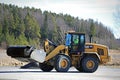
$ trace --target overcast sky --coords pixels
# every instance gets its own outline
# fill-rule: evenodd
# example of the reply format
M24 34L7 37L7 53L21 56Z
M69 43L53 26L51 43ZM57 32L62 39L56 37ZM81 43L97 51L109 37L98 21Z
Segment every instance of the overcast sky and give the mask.
M17 5L21 7L27 6L36 8L40 8L42 11L46 10L60 14L59 13L67 14L65 13L72 15L70 16L79 17L79 19L83 18L84 19L92 18L93 19L96 21L101 22L106 26L110 28L113 32L116 38L120 38L120 27L116 27L113 16L113 12L114 13L117 6L118 5L120 5L120 0L0 0L0 3L12 4Z

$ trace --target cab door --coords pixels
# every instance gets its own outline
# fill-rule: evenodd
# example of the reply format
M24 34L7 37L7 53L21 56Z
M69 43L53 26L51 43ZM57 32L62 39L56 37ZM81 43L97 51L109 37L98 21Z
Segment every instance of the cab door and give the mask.
M85 34L70 34L72 35L71 42L71 46L70 53L75 53L75 54L79 52L84 52L85 46Z

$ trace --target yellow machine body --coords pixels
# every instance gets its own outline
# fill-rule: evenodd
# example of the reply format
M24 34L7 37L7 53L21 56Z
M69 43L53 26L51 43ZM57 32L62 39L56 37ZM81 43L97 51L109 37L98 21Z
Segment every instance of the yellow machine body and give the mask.
M99 59L100 63L101 64L109 62L111 60L111 56L110 58L108 51L108 47L104 45L93 43L86 43L85 46L85 50L84 54L87 55L93 56L94 57L98 59ZM52 46L54 45L49 45L49 42L46 40L45 42L44 49L47 54L45 61L47 61L52 58L55 58L53 57L60 53L64 54L69 56L70 53L69 52L68 47L64 46L66 45L59 45L56 47ZM71 55L72 64L75 65L73 64L77 64L76 63L81 56L80 54L76 55L77 54L73 55L75 54Z

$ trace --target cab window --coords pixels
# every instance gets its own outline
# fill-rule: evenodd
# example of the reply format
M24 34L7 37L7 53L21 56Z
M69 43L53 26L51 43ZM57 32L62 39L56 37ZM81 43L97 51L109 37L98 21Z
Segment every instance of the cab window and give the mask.
M75 45L79 44L79 35L73 35L72 41L74 45L75 43Z

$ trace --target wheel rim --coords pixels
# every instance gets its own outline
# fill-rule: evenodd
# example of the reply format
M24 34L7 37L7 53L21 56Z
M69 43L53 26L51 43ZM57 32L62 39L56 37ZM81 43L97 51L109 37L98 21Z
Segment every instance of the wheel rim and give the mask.
M90 60L86 62L88 63L86 65L88 69L93 69L95 65L94 61Z
M62 60L61 60L60 64L61 68L66 68L68 64L66 60L64 59Z

